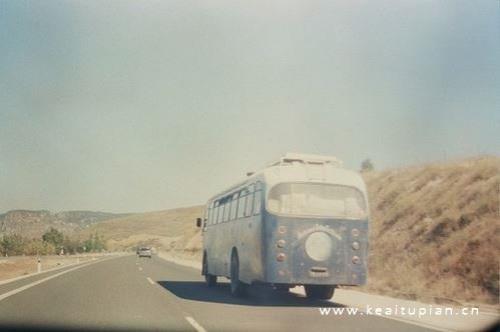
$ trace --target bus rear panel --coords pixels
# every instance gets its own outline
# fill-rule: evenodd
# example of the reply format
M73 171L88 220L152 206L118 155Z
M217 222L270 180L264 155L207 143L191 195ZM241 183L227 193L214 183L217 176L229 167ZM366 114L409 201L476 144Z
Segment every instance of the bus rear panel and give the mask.
M367 271L368 233L368 224L367 220L314 219L275 216L266 213L264 218L263 233L263 254L264 282L278 284L302 285L307 284L334 285L362 285L366 283Z

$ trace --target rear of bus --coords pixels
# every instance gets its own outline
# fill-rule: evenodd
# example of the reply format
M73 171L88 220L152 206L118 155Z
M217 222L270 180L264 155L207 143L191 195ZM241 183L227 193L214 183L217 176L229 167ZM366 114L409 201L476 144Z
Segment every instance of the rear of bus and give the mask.
M369 217L366 189L363 181L358 173L342 169L334 170L337 180L321 181L286 181L275 183L267 190L263 228L264 275L265 281L283 287L298 285L305 285L307 294L317 298L329 298L334 293L325 290L335 288L336 285L362 285L366 283L367 271ZM325 288L324 295L318 295L315 290Z

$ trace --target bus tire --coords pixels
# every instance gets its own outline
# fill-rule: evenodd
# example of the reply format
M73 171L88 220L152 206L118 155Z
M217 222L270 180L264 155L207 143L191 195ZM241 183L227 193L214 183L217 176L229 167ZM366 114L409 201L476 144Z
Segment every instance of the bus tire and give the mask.
M335 287L336 286L330 285L305 285L304 287L307 298L312 299L316 299L327 300L332 298L334 293Z
M205 274L205 281L207 286L210 287L215 287L217 284L217 276L209 274Z
M236 297L241 297L245 295L246 291L247 285L240 281L239 278L239 260L238 255L236 251L233 251L231 255L230 278L230 286L231 294Z
M208 261L206 255L206 253L204 253L203 258L202 269L206 284L208 287L212 287L216 286L217 282L217 276L208 273Z

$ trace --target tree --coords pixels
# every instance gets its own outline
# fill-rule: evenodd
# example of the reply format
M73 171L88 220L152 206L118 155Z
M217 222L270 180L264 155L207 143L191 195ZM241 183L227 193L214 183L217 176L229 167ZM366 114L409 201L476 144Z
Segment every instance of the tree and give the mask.
M2 256L6 256L6 255L10 256L15 255L21 255L23 252L23 248L25 243L25 239L21 236L16 234L11 234L13 235L4 235L1 241L0 242L0 249Z
M97 232L94 234L89 236L89 239L84 242L85 251L88 252L100 252L106 249L106 247L104 239L99 236Z
M372 171L374 170L374 166L370 159L368 158L364 160L363 160L361 164L361 172L367 172Z
M94 237L94 250L98 252L99 252L103 251L105 246L103 241L99 236L97 232L96 233Z
M23 253L26 255L46 255L53 254L57 251L53 244L43 241L40 239L33 239L31 240L26 242L23 249Z
M66 236L63 243L64 251L69 254L81 253L83 250L82 245L78 239L72 239L67 236Z
M63 244L64 240L64 236L63 233L52 227L48 230L48 231L44 233L42 237L43 241L51 244L57 249L61 248Z

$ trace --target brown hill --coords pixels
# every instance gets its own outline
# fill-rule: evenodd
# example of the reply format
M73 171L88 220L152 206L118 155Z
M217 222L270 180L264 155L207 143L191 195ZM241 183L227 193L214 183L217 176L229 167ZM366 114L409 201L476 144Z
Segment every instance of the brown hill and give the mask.
M151 245L158 249L167 250L175 249L180 250L184 250L191 239L199 232L195 225L196 218L201 216L203 210L203 206L194 206L185 208L136 214L109 220L94 225L86 229L79 233L82 238L96 232L101 236L108 240L107 245L109 250L133 250L140 245ZM198 241L191 251L195 251L201 249L201 241Z
M500 157L485 157L444 164L437 164L378 172L366 173L364 177L368 185L372 217L369 285L367 289L382 293L417 298L439 297L470 301L498 303L499 263L498 257L500 246L499 211Z

